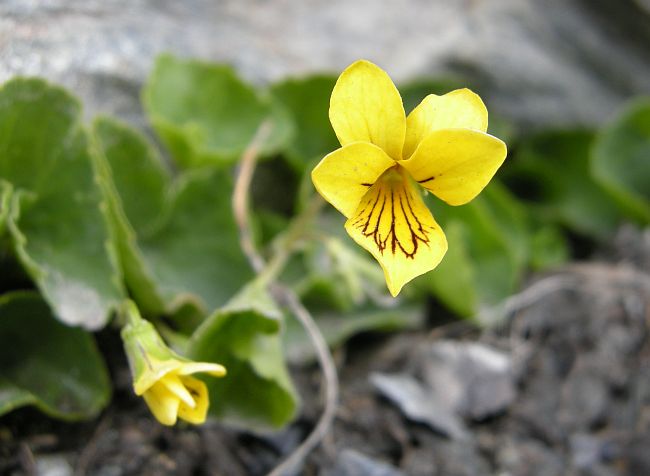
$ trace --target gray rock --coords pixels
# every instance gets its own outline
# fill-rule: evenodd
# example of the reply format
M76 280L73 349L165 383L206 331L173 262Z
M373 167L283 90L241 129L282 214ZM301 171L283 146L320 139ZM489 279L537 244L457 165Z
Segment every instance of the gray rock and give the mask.
M563 386L562 393L561 410L558 418L564 428L570 431L586 431L592 429L605 418L605 414L610 401L608 387L601 377L576 367Z
M406 417L414 421L426 424L435 430L452 438L464 439L468 436L464 424L451 407L428 387L408 374L395 374L391 375L379 373L373 373L370 380L380 393L397 405Z
M613 442L588 434L576 434L572 435L569 441L569 445L573 467L582 471L593 471L598 468L604 463L608 462L615 457L618 452Z
M257 0L189 0L182 2L171 0L6 0L0 3L0 81L15 75L41 75L63 84L82 96L89 116L101 111L116 114L137 123L142 121L137 99L139 87L150 70L153 58L163 51L233 64L247 79L263 83L290 75L326 70L339 71L358 57L376 61L400 81L422 75L465 74L482 91L491 109L521 123L538 125L585 124L601 123L629 96L650 92L650 63L646 60L650 44L650 16L646 0L623 0L616 2L588 2L581 0L503 0L450 2L446 0L404 0L390 2L331 0L261 2Z
M502 444L499 448L496 457L497 466L500 468L499 474L504 474L516 476L556 476L561 474L565 474L566 465L562 457L550 448L537 441L524 438L509 437Z
M410 364L411 373L389 374L374 373L371 377L372 383L381 393L396 404L409 419L428 424L436 430L455 439L466 439L468 435L463 418L479 421L504 410L516 397L509 356L479 343L456 342L444 340L427 345L414 353Z
M35 458L36 468L37 474L41 476L73 476L74 471L72 466L64 454L55 454L53 455L40 455Z
M626 461L626 476L646 475L650 473L650 453L648 450L650 443L650 431L636 436L628 442L625 447L623 460Z
M416 365L428 387L460 415L475 420L480 420L505 410L515 398L515 392L511 362L509 355L480 343L447 341L438 341L426 347L416 355Z
M472 442L464 441L453 440L440 442L434 449L437 475L442 476L467 476L488 475L493 473L486 459L481 455L477 446ZM432 472L427 473L423 473L423 476L432 474Z
M650 269L650 228L640 229L630 224L627 224L619 229L615 238L613 247L614 257L626 264L635 266L639 269L644 270Z
M322 476L404 476L404 474L396 468L386 463L375 460L352 449L347 449L342 451L339 455L335 466L322 472Z

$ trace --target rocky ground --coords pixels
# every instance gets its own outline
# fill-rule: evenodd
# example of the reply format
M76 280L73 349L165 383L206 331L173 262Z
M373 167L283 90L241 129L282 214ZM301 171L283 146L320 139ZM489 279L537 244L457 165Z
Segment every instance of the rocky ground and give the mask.
M650 341L648 334L650 309L650 233L627 228L620 232L614 245L592 260L533 278L528 286L505 304L506 319L498 326L482 331L462 321L431 328L427 331L386 336L368 335L355 338L337 353L341 376L341 402L334 428L319 450L310 456L302 473L332 476L454 475L548 475L605 476L650 474ZM29 409L16 411L0 423L0 474L92 475L263 475L306 436L319 414L318 389L320 374L316 368L294 369L305 402L301 419L284 431L271 435L253 435L211 423L203 427L163 428L152 419L143 403L132 395L126 363L122 361L110 362L117 387L113 405L95 422L71 425L45 420ZM99 339L106 351L119 344L118 337L107 330Z

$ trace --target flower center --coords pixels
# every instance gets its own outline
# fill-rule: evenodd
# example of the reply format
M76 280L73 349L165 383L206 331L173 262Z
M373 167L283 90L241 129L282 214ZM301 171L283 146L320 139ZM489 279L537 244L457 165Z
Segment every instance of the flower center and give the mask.
M418 190L412 182L407 171L397 164L384 172L375 183L371 186L362 199L355 216L350 219L350 226L354 228L364 236L372 240L382 255L387 250L394 255L399 253L411 259L415 256L420 246L429 244L429 234L434 227L429 218L430 214L418 194Z

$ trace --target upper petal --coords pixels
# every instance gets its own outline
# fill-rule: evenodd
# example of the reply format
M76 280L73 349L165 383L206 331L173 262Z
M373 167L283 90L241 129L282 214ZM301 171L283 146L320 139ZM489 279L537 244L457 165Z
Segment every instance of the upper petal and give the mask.
M394 160L389 157L381 148L366 142L357 142L345 146L327 155L312 171L312 180L318 192L344 215L349 218L356 210L362 198L383 172L395 164Z
M457 128L465 128L485 132L488 124L488 112L483 102L479 96L467 88L452 91L442 96L432 94L425 97L422 101L407 117L407 126L403 157L408 158L414 152L421 141L434 130Z
M383 268L388 288L392 295L396 296L404 285L412 279L433 269L439 264L447 250L447 242L444 234L425 205L418 189L407 176L398 170L389 170L366 193L353 216L348 219L345 226L347 232L356 242L370 252L379 262Z
M167 375L176 371L183 366L184 362L177 359L159 360L150 354L146 354L145 358L147 363L147 366L134 383L134 390L137 395L141 395Z
M406 118L400 94L390 78L382 69L370 62L362 60L351 64L339 77L333 90L330 102L329 117L338 139L343 146L353 142L363 141L372 143L380 147L390 156L398 160L401 159L406 129Z
M451 205L461 205L470 201L486 186L503 162L507 153L506 145L500 140L490 135L480 132L464 129L444 129L432 132L420 144L410 159L399 163L408 171L415 180L438 197Z
M221 377L227 374L226 368L221 365L216 363L200 362L195 362L191 361L183 364L180 368L177 373L184 376L189 375L196 373L207 373L215 377Z

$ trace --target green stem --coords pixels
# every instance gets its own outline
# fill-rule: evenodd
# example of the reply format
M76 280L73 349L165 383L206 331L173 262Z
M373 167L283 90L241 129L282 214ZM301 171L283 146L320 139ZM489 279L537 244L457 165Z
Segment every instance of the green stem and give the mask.
M122 328L128 325L137 326L143 320L135 303L132 300L128 299L123 301L120 307L118 314L120 317L121 322L120 323Z

